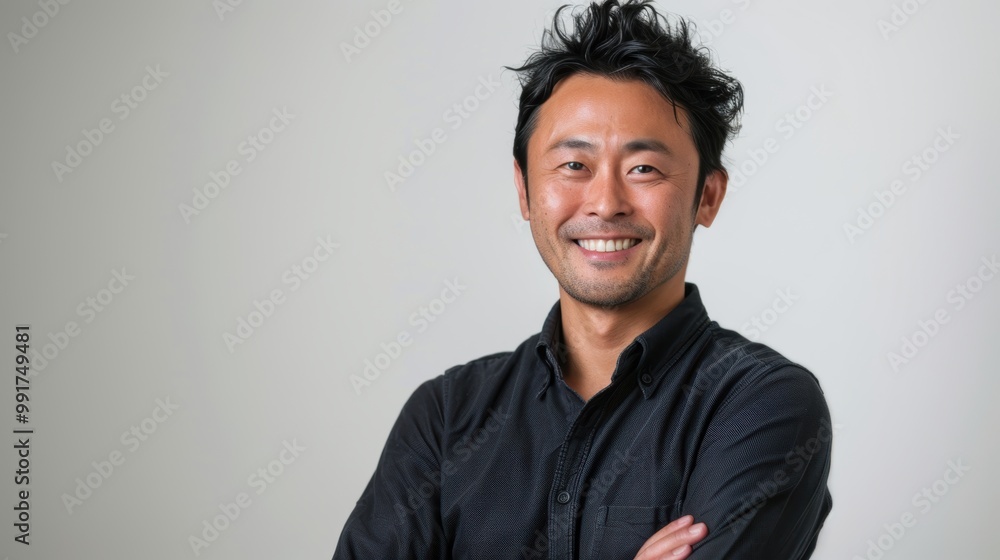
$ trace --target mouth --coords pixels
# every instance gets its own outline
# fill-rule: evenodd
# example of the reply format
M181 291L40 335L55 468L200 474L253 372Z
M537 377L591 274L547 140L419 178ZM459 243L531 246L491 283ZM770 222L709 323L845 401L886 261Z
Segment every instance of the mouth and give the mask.
M641 242L641 239L633 238L593 238L591 239L575 239L574 242L582 248L588 251L602 253L610 253L628 250Z

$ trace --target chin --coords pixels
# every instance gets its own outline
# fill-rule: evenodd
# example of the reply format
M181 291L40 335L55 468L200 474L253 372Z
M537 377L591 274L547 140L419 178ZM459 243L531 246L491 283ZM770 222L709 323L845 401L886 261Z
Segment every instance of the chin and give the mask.
M578 301L585 304L608 309L619 307L637 300L647 293L648 289L623 289L623 284L616 284L603 288L599 286L592 286L582 287L578 285L571 285L561 284L562 288L569 296Z

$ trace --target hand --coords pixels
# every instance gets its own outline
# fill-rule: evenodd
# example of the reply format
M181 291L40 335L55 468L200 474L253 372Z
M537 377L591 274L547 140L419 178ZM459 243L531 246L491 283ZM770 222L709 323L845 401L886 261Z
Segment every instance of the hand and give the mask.
M704 523L693 524L693 516L686 515L668 524L654 534L645 542L636 555L634 560L681 560L687 558L692 550L691 546L702 540L708 533L707 528Z

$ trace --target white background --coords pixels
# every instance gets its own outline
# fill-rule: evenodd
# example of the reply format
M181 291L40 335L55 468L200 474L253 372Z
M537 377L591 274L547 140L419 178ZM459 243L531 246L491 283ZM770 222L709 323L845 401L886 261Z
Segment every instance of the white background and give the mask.
M242 491L252 503L198 555L204 558L330 558L347 516L374 468L389 428L414 387L457 363L514 347L539 329L558 292L517 212L511 153L518 87L511 71L535 45L557 2L406 1L386 25L371 23L388 2L243 2L227 12L205 2L71 2L49 18L37 2L4 3L0 9L2 97L0 228L0 364L4 369L0 424L6 432L23 426L14 422L14 326L30 324L33 349L54 356L31 377L30 548L14 542L15 438L8 434L0 454L0 557L34 559L62 557L174 559L196 557L189 540ZM837 427L830 487L835 501L813 558L864 558L881 536L886 559L989 558L1000 488L995 480L1000 280L970 281L1000 247L995 179L1000 5L983 1L898 2L897 30L879 27L893 16L893 2L713 1L660 3L660 8L694 19L722 65L747 89L743 132L727 150L729 170L750 170L739 188L732 188L713 227L697 232L687 279L698 284L711 318L736 331L755 316L772 320L759 339L814 371L822 383ZM413 340L359 396L350 383L403 330ZM468 288L421 333L408 318L456 278ZM438 127L447 138L393 191L384 178ZM224 339L276 288L286 297L244 342L228 345ZM907 362L894 368L888 358L941 308L948 318ZM252 161L238 150L283 108L294 117ZM925 512L912 497L942 478L951 460L971 467ZM312 256L319 237L340 244L293 292L283 275ZM196 215L181 212L232 159L242 168ZM104 118L115 126L67 172L54 171ZM949 128L958 137L916 180L913 162ZM770 314L777 289L799 297L786 313ZM874 197L898 179L906 189L887 208ZM101 484L71 508L66 501L89 476ZM917 520L898 540L885 530L908 512ZM950 291L968 282L979 291L959 309ZM282 473L262 490L250 477L268 465ZM121 268L135 279L117 293L103 292ZM122 442L124 431L153 428L137 449ZM485 99L469 101L481 79L502 84ZM95 468L117 451L124 459L106 479ZM305 448L288 465L276 463L286 442ZM179 409L155 422L157 399L169 399ZM761 165L752 158L770 137L778 147ZM852 236L844 231L870 209L876 215ZM476 109L457 122L447 110L463 102ZM789 135L781 120L798 110L801 127ZM806 109L814 87L834 94ZM121 95L143 97L125 115ZM344 44L365 45L347 57Z

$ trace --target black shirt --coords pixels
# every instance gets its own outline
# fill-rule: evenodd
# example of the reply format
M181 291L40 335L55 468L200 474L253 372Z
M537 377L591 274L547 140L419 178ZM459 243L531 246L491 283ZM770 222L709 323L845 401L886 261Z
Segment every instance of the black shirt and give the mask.
M541 330L511 352L495 353L452 368L415 388L392 428L375 470L341 533L333 560L515 559L520 558L631 560L642 544L663 525L688 513L708 525L709 535L693 548L692 560L809 558L833 502L827 487L832 437L828 408L817 380L807 369L709 319L695 284L686 283L683 301L621 352L610 384L585 402L561 377L560 302L553 306Z

